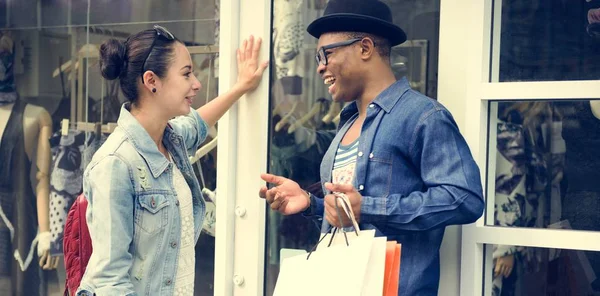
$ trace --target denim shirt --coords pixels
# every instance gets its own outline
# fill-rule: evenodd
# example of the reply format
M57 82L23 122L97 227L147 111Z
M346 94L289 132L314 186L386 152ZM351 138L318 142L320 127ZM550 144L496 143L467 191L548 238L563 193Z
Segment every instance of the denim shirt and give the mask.
M484 204L480 173L467 145L450 113L439 103L411 89L406 78L398 81L379 94L369 106L359 139L358 155L355 172L354 186L362 196L360 223L361 229L375 229L377 234L402 243L399 295L408 296L437 295L440 271L439 251L446 225L473 223L483 214ZM356 103L352 103L342 110L338 132L321 162L321 183L330 182L335 155L340 142L358 114ZM311 206L304 214L324 215L324 206L322 199L311 196ZM323 218L322 231L329 230L329 223Z
M181 227L179 204L173 184L173 168L146 131L131 114L126 103L122 108L118 121L118 126L94 156L84 173L83 189L88 202L86 216L93 247L92 254L78 291L78 295L173 295L177 268ZM187 155L195 152L206 137L208 128L195 109L189 115L176 118L170 121L164 132L163 143L172 156L173 162L182 173L192 192L195 235L195 242L199 236L205 211L205 203L201 194L201 189Z

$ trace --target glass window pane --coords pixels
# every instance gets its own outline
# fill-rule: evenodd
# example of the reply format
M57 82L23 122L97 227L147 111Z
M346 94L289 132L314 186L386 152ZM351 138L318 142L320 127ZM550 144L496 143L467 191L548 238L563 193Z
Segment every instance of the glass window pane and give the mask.
M488 212L488 224L510 227L531 227L542 228L553 227L559 223L568 223L572 229L581 230L600 231L600 170L600 154L600 100L565 100L561 101L524 101L490 102L490 129L488 174L493 174L487 180L494 180L488 189L488 203L494 202L493 222Z
M485 266L484 296L521 295L535 296L548 295L572 296L589 295L597 295L600 291L600 281L596 279L600 271L600 252L560 249L538 248L502 245L486 245L487 258Z
M69 26L67 25L76 26L84 26L87 24L88 8L88 0L72 0L67 1L63 0L37 1L27 0L24 2L33 2L35 3L40 2L41 16L41 25L44 27ZM35 16L35 11L29 11L30 16ZM89 0L91 3L100 2L105 2L103 1L97 1ZM19 1L11 1L15 3ZM34 23L33 26L38 25Z
M9 121L15 104L9 103L6 94L13 83L8 73L14 76L14 93L18 94L17 102L27 103L23 114L26 118L23 133L26 142L12 151L25 151L29 167L9 172L16 184L27 184L21 188L39 189L35 169L42 169L38 156L46 154L51 157L49 167L41 172L50 178L49 208L36 207L36 192L6 194L6 166L0 165L0 205L11 221L20 221L14 238L20 242L21 257L25 260L37 230L51 232L50 254L62 261L64 221L67 211L82 188L82 174L93 154L106 139L108 133L96 138L94 132L79 130L73 122L115 123L125 96L119 91L119 81L105 81L100 74L97 55L100 44L108 38L123 40L130 34L153 27L151 21L160 22L186 44L192 53L195 74L203 86L192 104L197 108L216 97L218 82L218 12L215 1L111 1L65 0L33 1L0 1L0 24L7 29L0 30L0 136L0 150L6 151L5 146L20 139L18 133L8 133L8 123L14 124L17 120ZM16 281L17 262L14 258L9 229L0 218L0 253L4 257L0 264L0 295L62 295L65 281L64 262L60 261L56 269L42 272L34 245L31 262L26 268L24 281ZM207 202L206 220L196 248L195 295L214 295L215 202ZM208 195L216 189L216 149L212 149L194 164L195 173ZM49 132L50 144L42 148L39 126L49 126L45 118L46 112L51 122ZM18 217L12 215L17 204L12 196L17 196L28 202L18 204L22 206ZM61 133L62 119L71 119L68 136ZM49 216L45 231L37 217L40 213ZM217 135L217 129L213 129L204 144L211 142ZM88 1L91 9L90 20L101 24L88 24ZM8 159L0 159L0 164L8 163ZM29 225L21 225L23 221L30 221Z
M87 23L88 0L69 0L71 1L57 0L42 1L32 0L20 0L18 1L2 1L0 4L1 9L0 24L4 27L13 29L24 28L51 27L60 26L75 25L83 26ZM100 1L91 1L95 3Z
M499 71L492 74L492 81L549 81L572 80L595 80L600 78L600 36L598 28L600 2L596 1L533 1L511 0L496 0L494 18L495 31L500 31L500 38L492 43L493 48L492 61L494 71ZM588 14L596 15L588 21Z
M90 24L95 25L121 23L153 22L166 23L185 21L189 22L200 20L212 20L218 17L218 0L189 0L175 1L153 0L146 1L130 0L103 0L103 1L90 1ZM206 31L211 29L207 28L200 31ZM169 28L173 27L166 24Z
M323 81L316 71L315 57L317 40L306 32L307 25L323 13L327 1L319 0L273 0L273 63L269 69L272 71L270 106L272 115L270 125L269 172L289 178L299 183L302 188L322 197L319 168L322 158L332 140L336 130L342 104L333 102ZM440 0L417 1L389 0L383 1L390 7L395 23L405 30L409 41L392 49L391 56L392 68L397 78L406 76L413 88L436 99L437 94L437 67ZM272 295L279 271L279 263L287 256L310 250L317 241L320 230L321 220L307 219L301 215L283 216L269 209L267 215L265 277L265 287L266 295Z

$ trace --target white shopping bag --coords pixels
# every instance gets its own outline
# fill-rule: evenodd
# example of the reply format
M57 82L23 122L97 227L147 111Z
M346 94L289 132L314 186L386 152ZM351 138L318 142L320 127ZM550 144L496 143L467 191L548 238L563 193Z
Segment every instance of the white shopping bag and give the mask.
M351 296L382 295L384 279L386 243L386 237L374 238L375 230L366 230L360 231L345 195L340 195L338 202L340 206L352 220L355 230L351 232L344 232L339 229L333 229L331 233L323 234L315 251L308 254L299 255L285 259L282 264L273 296L318 295L338 295Z

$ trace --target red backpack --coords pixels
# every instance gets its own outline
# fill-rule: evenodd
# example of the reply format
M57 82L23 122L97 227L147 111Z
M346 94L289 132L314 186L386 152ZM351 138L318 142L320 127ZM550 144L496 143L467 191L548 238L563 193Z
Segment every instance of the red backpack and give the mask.
M86 221L86 209L88 203L83 194L80 194L71 207L68 213L64 230L63 248L65 267L66 269L65 296L74 296L79 286L92 252L92 243Z

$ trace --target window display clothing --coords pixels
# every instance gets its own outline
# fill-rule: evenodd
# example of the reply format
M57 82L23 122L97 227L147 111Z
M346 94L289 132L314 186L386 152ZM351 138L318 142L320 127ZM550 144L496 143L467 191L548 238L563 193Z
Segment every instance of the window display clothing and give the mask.
M77 197L83 191L83 172L93 155L106 138L106 136L93 133L74 130L63 136L61 132L57 132L50 140L52 152L52 171L50 177L50 230L52 238L50 251L52 255L59 256L63 256L63 235L67 214L73 203Z
M494 210L495 225L507 227L520 227L524 226L523 209L526 202L526 190L525 186L526 176L526 163L527 159L525 151L525 142L523 129L522 125L504 122L499 122L497 126L497 142L495 200ZM504 275L498 275L493 278L492 296L513 295L507 291L515 292L514 281L505 281ZM496 263L499 258L513 255L523 249L517 246L493 245L493 252L494 266L492 266L492 271L496 267ZM518 260L515 260L515 265L519 264Z
M274 47L273 53L275 60L275 69L277 79L281 79L286 94L302 94L302 77L304 77L302 59L303 55L301 54L302 50L304 35L304 25L302 17L302 7L303 1L299 0L275 0L274 7L273 43Z
M178 258L181 247L181 230L182 220L173 182L173 164L179 169L192 193L194 236L194 245L200 235L205 208L200 186L187 156L195 152L207 136L208 128L196 110L190 109L190 114L170 120L164 132L163 144L172 156L172 163L162 154L147 132L129 111L130 104L126 103L122 107L117 127L93 157L84 174L83 192L88 202L86 218L94 250L92 254L78 291L78 295L129 294L145 295L150 294L173 295Z
M0 277L0 295L39 295L39 285L34 283L40 283L40 274L37 265L37 254L34 250L38 222L37 215L36 197L32 189L30 178L31 163L26 153L24 138L23 115L27 104L18 99L14 105L7 124L0 141L0 188Z
M446 225L471 223L482 215L484 204L479 170L451 115L441 104L411 89L407 80L403 78L390 86L376 97L367 109L366 116L359 139L358 156L353 184L362 196L360 219L361 229L375 229L377 234L387 236L388 240L395 240L402 244L399 295L437 295L440 272L439 250ZM353 102L342 111L339 129L321 163L321 183L330 182L336 151L352 120L358 116L357 104ZM311 205L304 214L323 215L324 209L323 200L311 195ZM323 219L322 232L330 229L327 220Z
M0 39L0 104L14 103L17 99L17 96L14 78L14 70L13 72L15 54L14 56L14 45L12 40L6 36L2 36Z

